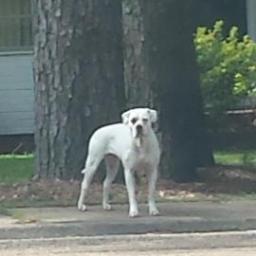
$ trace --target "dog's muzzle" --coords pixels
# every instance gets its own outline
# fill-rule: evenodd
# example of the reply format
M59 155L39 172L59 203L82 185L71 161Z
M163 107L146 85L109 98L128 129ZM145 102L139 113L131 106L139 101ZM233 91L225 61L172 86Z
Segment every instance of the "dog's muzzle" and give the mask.
M141 125L137 125L136 128L137 136L139 136L143 135L143 126Z

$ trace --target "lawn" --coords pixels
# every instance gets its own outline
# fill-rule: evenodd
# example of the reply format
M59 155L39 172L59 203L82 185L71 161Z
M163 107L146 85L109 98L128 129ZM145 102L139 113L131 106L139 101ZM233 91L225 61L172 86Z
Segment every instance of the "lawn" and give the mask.
M28 180L33 176L34 160L34 156L31 154L26 154L22 155L0 155L0 183L9 183L20 182Z
M247 167L256 167L256 150L228 150L221 150L223 151L218 151L214 152L214 157L217 164L226 165L235 165Z
M28 206L55 205L75 205L80 189L80 181L41 180L36 182L28 182L33 177L34 163L34 157L31 153L24 155L0 155L0 213L4 213L6 207ZM244 196L244 191L248 191L242 187L235 188L236 193L231 192L230 188L227 189L226 180L224 185L217 186L209 184L194 183L180 184L159 179L159 191L158 200L220 200L217 198L230 198L221 196L224 193L222 188L233 196L238 193ZM214 156L217 164L256 167L256 150L252 151L215 151ZM113 194L118 196L113 198L113 202L122 203L127 201L126 194L126 190L122 184L114 184ZM102 185L94 183L90 192L91 203L100 203L102 190ZM143 188L140 195L142 202L146 197L146 188ZM214 170L218 171L220 166L217 166ZM243 167L242 172L247 171Z
M12 183L26 181L30 179L33 175L34 161L34 156L31 154L27 154L23 155L0 155L0 183ZM256 150L246 151L240 150L232 151L228 151L222 150L224 151L218 151L214 152L214 157L217 164L226 165L238 165L252 167L256 167Z

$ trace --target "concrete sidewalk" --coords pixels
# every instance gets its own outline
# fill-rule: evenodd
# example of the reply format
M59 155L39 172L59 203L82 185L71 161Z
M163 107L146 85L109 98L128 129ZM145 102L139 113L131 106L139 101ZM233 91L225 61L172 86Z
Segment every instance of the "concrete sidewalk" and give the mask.
M64 207L14 209L10 210L12 217L0 216L0 255L11 256L25 255L29 256L36 255L41 256L45 255L54 256L92 256L105 255L109 256L126 255L145 255L202 256L223 256L232 255L237 256L246 255L254 256L256 251L256 201L236 201L221 203L206 202L188 203L163 203L159 204L162 216L148 217L146 204L141 206L141 217L132 219L127 216L127 206L115 205L114 210L110 212L105 212L98 206L91 206L88 212L81 213L74 207L62 208Z
M91 206L87 212L80 212L74 207L30 208L10 209L12 217L0 216L0 240L16 239L76 237L138 234L142 234L157 233L155 234L204 232L227 231L256 230L256 201L234 201L220 203L214 202L172 203L162 203L158 205L161 212L161 216L154 217L148 216L146 205L141 205L140 209L141 216L133 219L129 218L127 212L127 206L119 205L114 205L114 210L109 212L103 211L100 206Z

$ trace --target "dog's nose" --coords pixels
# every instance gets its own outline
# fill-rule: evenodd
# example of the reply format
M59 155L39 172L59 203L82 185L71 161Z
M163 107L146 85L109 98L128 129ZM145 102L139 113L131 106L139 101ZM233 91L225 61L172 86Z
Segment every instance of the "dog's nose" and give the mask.
M138 132L142 132L143 128L142 125L137 125L136 128Z

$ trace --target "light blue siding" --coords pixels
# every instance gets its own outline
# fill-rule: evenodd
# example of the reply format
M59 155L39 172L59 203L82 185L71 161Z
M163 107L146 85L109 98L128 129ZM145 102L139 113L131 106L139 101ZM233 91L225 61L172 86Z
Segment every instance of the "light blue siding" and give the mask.
M246 1L247 5L247 21L248 33L252 38L252 39L256 41L256 1L254 0L248 0Z
M34 129L34 119L33 104L34 94L33 87L32 64L32 55L10 55L8 56L0 56L0 135L28 134L32 134Z

